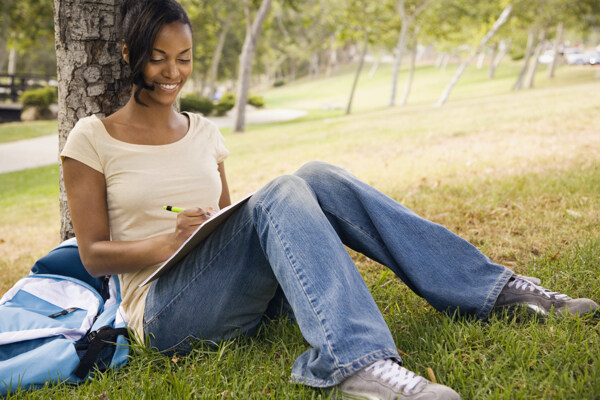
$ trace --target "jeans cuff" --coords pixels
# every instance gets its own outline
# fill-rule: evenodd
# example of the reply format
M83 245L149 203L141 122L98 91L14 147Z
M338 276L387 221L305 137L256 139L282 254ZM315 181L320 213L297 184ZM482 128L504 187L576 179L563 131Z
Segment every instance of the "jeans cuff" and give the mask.
M486 319L494 307L495 304L500 293L509 280L515 273L511 270L505 267L505 270L499 277L496 283L493 288L488 295L483 307L482 307L477 315L477 318L482 319Z
M313 387L321 388L334 387L359 370L373 363L378 360L385 359L393 359L402 362L402 360L398 353L397 349L382 349L365 355L351 363L341 366L327 379L309 378L293 372L292 371L291 378L292 383L298 383Z

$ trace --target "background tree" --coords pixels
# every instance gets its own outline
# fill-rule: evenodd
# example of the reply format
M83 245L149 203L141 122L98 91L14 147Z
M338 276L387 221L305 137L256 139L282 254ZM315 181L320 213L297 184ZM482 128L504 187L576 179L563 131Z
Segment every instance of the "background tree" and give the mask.
M392 5L384 2L375 2L367 0L347 0L338 15L339 21L343 21L339 33L341 39L350 42L357 44L360 48L358 59L358 64L349 97L346 109L346 115L351 113L353 99L359 78L362 70L369 45L375 43L380 44L386 41L386 37L389 33L386 28L390 22L390 16L394 14Z
M121 0L116 0L109 2L99 2L95 0L54 0L54 17L58 80L59 106L58 126L59 130L59 152L62 150L69 132L80 118L93 114L102 117L114 112L126 102L130 94L130 84L128 78L128 69L121 56L120 12ZM65 239L74 236L66 198L61 169L60 184L61 238Z
M414 0L410 2L406 2L405 0L398 0L396 8L401 18L401 28L396 49L392 79L392 85L389 106L391 107L395 105L397 81L401 62L408 38L409 31L415 21L424 10L428 7L430 0ZM404 105L410 89L410 83L407 84L408 91L405 91L405 95L403 101ZM417 35L413 35L413 39L414 41ZM417 30L420 30L420 26Z
M237 58L240 54L244 23L244 19L240 2L233 0L222 0L217 2L209 0L182 0L181 2L190 17L194 33L194 69L192 77L193 91L210 98L214 96L218 79L228 79L233 77L237 67Z
M0 73L6 72L8 55L12 49L13 56L17 54L28 54L23 60L16 61L17 70L47 74L54 73L55 64L53 40L54 30L52 14L52 0L1 0L0 5Z
M236 98L234 128L234 132L243 132L245 129L245 113L251 79L253 61L257 43L263 24L270 9L272 0L262 0L260 6L253 19L252 19L249 1L245 0L244 4L246 16L246 35L243 48L240 57L238 79L236 94Z
M512 11L512 4L508 4L504 9L485 36L483 38L477 47L465 61L460 66L439 99L436 105L441 106L446 102L452 90L468 66L476 56L480 53L487 43L496 33L500 27L506 23Z

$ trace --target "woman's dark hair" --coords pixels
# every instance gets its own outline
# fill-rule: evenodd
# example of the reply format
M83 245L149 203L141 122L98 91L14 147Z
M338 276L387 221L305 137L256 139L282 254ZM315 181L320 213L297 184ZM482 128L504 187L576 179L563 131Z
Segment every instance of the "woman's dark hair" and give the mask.
M137 103L145 105L138 97L143 89L152 90L155 88L146 84L142 72L147 62L149 62L157 35L163 25L178 22L188 25L192 31L192 27L189 17L181 5L176 0L125 0L121 9L123 39L129 50L129 64L131 71L131 80L136 87L134 98Z

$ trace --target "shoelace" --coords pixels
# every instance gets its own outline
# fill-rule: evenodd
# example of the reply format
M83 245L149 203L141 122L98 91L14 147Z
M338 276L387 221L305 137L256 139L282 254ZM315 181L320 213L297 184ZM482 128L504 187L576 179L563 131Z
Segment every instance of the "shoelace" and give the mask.
M537 291L549 298L554 298L558 300L567 300L571 298L567 295L556 292L553 292L545 288L534 283L530 280L520 275L515 275L513 280L508 283L508 287L514 287L523 291L528 290L533 291L531 292Z
M409 394L419 383L423 381L423 378L408 370L402 367L395 362L389 359L384 360L380 360L372 364L364 370L370 372L376 377L389 384L406 394Z

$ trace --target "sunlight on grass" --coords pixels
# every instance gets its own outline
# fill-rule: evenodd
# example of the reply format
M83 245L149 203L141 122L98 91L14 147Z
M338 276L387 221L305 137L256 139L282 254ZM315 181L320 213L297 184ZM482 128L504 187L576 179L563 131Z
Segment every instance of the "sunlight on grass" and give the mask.
M371 80L361 78L355 112L347 117L339 110L323 110L321 105L344 101L352 71L326 80L301 82L264 93L269 107L310 108L309 114L299 121L249 127L246 134L225 133L231 155L226 164L233 199L239 199L281 174L292 173L307 161L318 159L341 166L433 221L443 224L475 244L496 262L503 263L520 273L538 276L547 287L600 301L600 136L597 129L600 110L600 80L593 80L593 69L561 68L555 80L549 81L541 70L533 90L510 92L516 70L514 66L500 67L496 81L484 79L488 71L471 69L443 108L431 107L453 72L442 74L430 67L419 68L409 106L386 108L389 66L382 66ZM440 382L452 386L466 399L593 399L600 393L600 324L598 320L558 319L552 316L544 323L517 315L492 315L487 322L447 315L434 310L385 269L362 255L350 251L384 315L407 367L424 376L430 367ZM166 357L144 348L134 347L132 362L116 373L101 373L87 385L59 386L14 398L133 398L161 396L176 398L261 398L326 399L331 394L288 383L293 362L307 347L296 325L281 321L264 326L255 338L233 340L216 347L201 344L187 357ZM0 293L27 272L34 260L58 243L58 167L54 166L0 175Z

